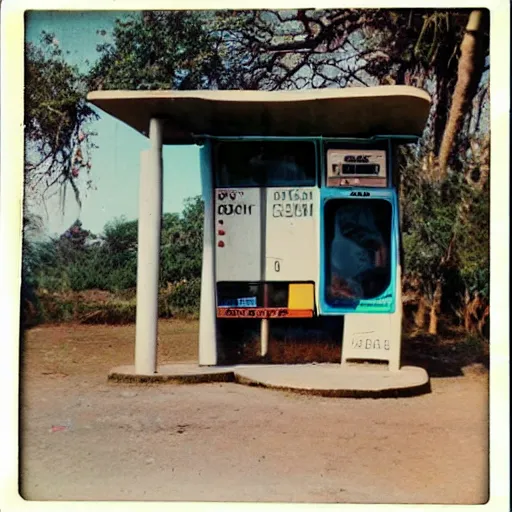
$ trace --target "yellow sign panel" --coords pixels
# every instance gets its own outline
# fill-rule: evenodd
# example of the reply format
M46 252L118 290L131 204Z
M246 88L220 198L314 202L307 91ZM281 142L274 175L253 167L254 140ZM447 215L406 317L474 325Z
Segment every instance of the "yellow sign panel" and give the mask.
M314 310L314 287L313 283L293 283L289 285L288 304L288 308L291 310Z

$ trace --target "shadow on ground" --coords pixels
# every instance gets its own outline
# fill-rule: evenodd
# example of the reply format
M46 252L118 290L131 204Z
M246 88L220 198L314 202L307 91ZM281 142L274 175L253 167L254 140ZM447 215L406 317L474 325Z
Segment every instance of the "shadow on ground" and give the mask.
M463 375L463 368L471 365L478 364L488 369L489 365L488 350L488 342L476 337L471 337L464 339L446 339L426 334L417 334L409 337L404 340L402 348L402 365L420 366L426 370L431 377L455 377Z
M268 346L268 354L263 358L260 354L260 324L258 320L246 322L238 322L230 320L219 322L219 364L229 365L242 364L278 364L339 363L341 358L342 323L339 318L320 317L313 319L276 322L271 331ZM488 341L476 336L469 336L461 330L444 328L437 336L405 329L402 344L402 365L417 366L425 369L431 377L455 377L463 375L463 368L471 365L478 364L488 368Z

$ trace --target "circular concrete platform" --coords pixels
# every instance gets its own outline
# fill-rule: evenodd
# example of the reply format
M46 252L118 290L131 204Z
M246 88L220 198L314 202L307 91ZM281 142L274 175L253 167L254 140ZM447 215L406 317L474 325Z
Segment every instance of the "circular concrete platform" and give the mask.
M199 366L195 363L175 363L177 364L162 365L158 367L157 373L151 374L136 374L134 365L119 366L113 369L109 374L108 379L112 381L128 383L180 383L187 384L211 382L230 382L234 381L234 375L232 367L205 367Z
M411 396L430 392L429 376L424 369L416 367L404 367L396 372L389 371L386 367L376 367L372 365L307 364L303 365L245 366L235 368L235 381L243 384L254 385L314 395L340 397L367 398Z
M194 363L180 363L160 366L157 373L149 375L137 375L133 365L114 368L109 375L108 380L129 383L177 383L184 384L214 382L233 382L253 386L258 386L313 395L340 397L365 398L377 398L411 396L430 392L430 383L428 374L424 369L416 367L404 367L396 372L391 372L387 368L374 365L318 364L288 365L252 365L221 367L201 367Z

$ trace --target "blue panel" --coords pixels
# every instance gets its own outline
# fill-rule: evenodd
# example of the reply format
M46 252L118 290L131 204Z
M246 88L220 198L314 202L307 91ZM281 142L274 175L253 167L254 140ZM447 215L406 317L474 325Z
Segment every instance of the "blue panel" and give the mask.
M257 297L243 297L245 298L229 299L224 299L223 301L219 301L218 307L229 307L231 308L235 307L246 308L253 307L257 307Z
M396 192L391 189L348 188L344 189L322 188L320 200L320 282L319 297L320 315L337 315L349 313L391 313L395 311L396 297L396 271L398 263L398 237L399 231L398 208ZM337 227L332 212L339 212L343 208L357 210L356 206L363 205L367 208L371 205L379 205L390 211L389 242L385 279L381 281L383 284L374 295L362 292L358 293L348 286L344 289L350 291L336 296L332 294L331 279L331 252L327 250L334 241L327 240L326 229L332 227L334 234ZM352 248L364 255L364 250L358 248L354 242L348 242L353 245L338 245L338 247ZM347 250L345 254L354 256L354 250ZM350 264L354 258L348 258L344 262ZM380 203L376 200L386 201L387 205ZM358 228L358 224L354 222L351 226ZM379 217L379 222L383 222L383 217ZM326 219L326 212L331 218Z
M210 140L206 139L200 149L200 165L201 177L202 193L202 197L204 201L211 201L213 197L213 174L211 158L211 144Z

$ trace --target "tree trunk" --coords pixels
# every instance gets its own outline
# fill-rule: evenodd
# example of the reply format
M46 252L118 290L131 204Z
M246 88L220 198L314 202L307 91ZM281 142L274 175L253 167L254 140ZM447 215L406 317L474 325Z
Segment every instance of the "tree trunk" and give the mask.
M474 10L470 14L465 33L460 48L461 53L458 66L457 81L453 95L448 119L439 151L439 178L443 179L445 177L449 159L452 152L457 135L461 128L463 119L476 92L483 71L485 60L484 35L484 13L480 10Z
M430 317L429 328L428 333L432 335L437 335L438 330L439 316L441 311L442 291L442 279L437 279L433 299L430 312Z
M421 294L418 301L418 308L415 313L414 317L414 321L415 325L418 329L424 329L426 324L427 304L425 298Z
M482 336L486 336L486 332L488 329L489 305L483 300L481 296L477 293L471 297L468 291L466 289L465 298L464 321L464 326L467 333L474 334L478 333Z
M469 292L466 288L464 296L464 328L467 333L473 332L472 331L472 320L471 316L470 303L471 301Z
M478 322L478 330L481 336L487 339L489 339L490 331L490 327L489 323L490 317L490 307L487 305L481 317Z

